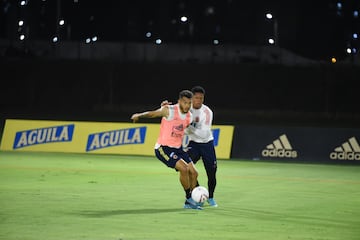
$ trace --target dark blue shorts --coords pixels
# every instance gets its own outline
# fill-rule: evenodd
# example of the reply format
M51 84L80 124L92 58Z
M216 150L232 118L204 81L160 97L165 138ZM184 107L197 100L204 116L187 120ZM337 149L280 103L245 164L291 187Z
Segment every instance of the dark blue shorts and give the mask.
M159 148L155 149L155 154L157 158L167 166L171 168L175 168L176 162L181 159L188 163L192 162L192 160L188 154L181 148L174 148L166 146L160 146Z
M196 163L201 159L202 159L205 166L205 168L216 168L217 166L217 159L215 150L214 143L213 141L209 141L208 143L197 143L193 141L190 141L187 147L188 147L188 153L195 164Z

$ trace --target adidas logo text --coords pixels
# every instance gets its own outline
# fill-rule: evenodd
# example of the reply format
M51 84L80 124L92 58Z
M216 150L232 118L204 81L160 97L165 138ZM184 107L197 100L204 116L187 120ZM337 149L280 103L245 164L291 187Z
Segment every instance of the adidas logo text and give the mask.
M360 148L358 143L355 137L351 137L344 143L340 146L335 148L333 152L330 153L330 159L335 160L360 160Z
M296 158L298 155L297 151L293 150L291 145L286 135L284 134L279 137L279 139L274 140L272 144L267 145L265 149L261 152L263 157L279 157L292 158Z

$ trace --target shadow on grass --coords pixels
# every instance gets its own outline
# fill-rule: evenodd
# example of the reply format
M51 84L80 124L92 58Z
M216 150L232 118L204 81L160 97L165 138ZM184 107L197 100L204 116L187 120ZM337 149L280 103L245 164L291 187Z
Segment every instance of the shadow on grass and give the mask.
M192 211L190 210L179 208L174 208L172 209L130 209L116 210L112 210L92 211L82 211L78 213L79 215L87 217L104 217L117 215L134 214L153 214L166 213L175 212Z

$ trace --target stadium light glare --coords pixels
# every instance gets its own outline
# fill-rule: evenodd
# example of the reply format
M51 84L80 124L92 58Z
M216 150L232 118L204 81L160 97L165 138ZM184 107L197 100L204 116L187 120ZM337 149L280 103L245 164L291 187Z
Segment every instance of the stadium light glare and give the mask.
M278 26L278 22L277 18L271 13L269 12L265 14L265 15L267 19L271 20L272 25L273 29L273 37L268 39L268 41L270 44L278 46L279 45L279 41Z
M274 16L270 13L266 13L266 15L265 15L267 19L272 19L273 17Z
M353 16L354 18L358 18L359 14L359 11L358 10L354 10L353 12Z
M185 22L189 19L185 16L183 16L180 18L181 22Z
M18 22L18 26L23 26L24 22L23 20L19 20Z
M19 38L22 42L25 38L25 35L23 34L22 33L19 37Z
M207 16L212 15L214 15L215 11L215 8L212 6L208 6L205 11L205 13Z
M336 5L338 10L341 10L342 8L342 4L339 0Z

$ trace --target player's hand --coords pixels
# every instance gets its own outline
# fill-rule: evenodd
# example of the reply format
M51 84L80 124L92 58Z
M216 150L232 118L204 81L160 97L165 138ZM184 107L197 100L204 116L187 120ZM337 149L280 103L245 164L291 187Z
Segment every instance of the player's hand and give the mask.
M192 133L195 132L196 128L192 125L189 125L186 129L188 133Z
M169 100L165 100L163 101L162 102L160 106L161 106L161 107L172 104L172 102L167 101Z
M133 123L135 123L139 121L139 115L140 114L136 113L132 115L131 118L133 121Z

